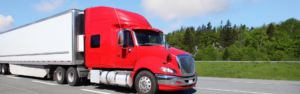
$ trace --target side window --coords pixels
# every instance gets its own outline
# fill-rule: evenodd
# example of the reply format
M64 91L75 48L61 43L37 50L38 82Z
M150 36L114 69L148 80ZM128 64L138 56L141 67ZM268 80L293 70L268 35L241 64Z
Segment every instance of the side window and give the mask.
M134 45L131 33L130 31L124 31L124 47L134 47ZM128 44L128 45L127 46L127 44Z
M99 48L100 46L100 35L92 35L91 38L91 46L90 44L91 48Z

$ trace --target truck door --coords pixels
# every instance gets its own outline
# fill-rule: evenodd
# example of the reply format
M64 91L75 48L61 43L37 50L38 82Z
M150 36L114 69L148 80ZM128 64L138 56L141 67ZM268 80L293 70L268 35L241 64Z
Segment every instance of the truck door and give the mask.
M124 40L124 45L123 47L119 46L117 48L117 55L118 57L116 66L120 68L133 68L134 65L136 61L136 48L137 48L135 44L134 46L134 42L133 38L132 33L130 30L126 30L124 31L124 35L123 42ZM119 42L119 39L118 40Z

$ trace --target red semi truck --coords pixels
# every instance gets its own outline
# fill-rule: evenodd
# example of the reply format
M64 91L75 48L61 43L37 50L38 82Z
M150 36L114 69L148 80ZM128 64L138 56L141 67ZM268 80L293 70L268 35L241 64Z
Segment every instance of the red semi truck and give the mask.
M158 90L171 91L187 89L193 87L197 81L197 76L195 68L195 63L193 55L175 48L170 48L168 44L165 44L165 37L162 39L163 31L153 28L145 18L141 15L124 10L101 6L88 8L83 11L74 9L63 12L11 30L0 33L0 58L1 74L11 73L17 75L22 75L38 77L54 77L59 84L67 83L71 86L79 85L82 79L88 79L92 83L114 85L127 87L131 88L134 87L138 93L156 93Z

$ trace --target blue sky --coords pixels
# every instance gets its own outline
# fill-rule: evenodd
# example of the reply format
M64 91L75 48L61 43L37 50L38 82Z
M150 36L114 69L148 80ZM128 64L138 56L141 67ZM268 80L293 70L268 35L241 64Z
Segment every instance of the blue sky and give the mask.
M74 8L82 10L89 7L104 6L113 7L112 2L116 8L123 9L143 15L150 23L152 27L160 29L167 33L180 28L182 26L194 26L196 27L211 22L213 26L219 26L221 21L223 21L223 26L229 18L232 25L237 24L238 27L240 24L244 24L249 27L261 27L264 23L268 24L272 22L279 23L288 19L293 18L300 19L300 15L299 8L300 0L108 0L40 0L3 0L0 4L0 32L15 28L61 12Z

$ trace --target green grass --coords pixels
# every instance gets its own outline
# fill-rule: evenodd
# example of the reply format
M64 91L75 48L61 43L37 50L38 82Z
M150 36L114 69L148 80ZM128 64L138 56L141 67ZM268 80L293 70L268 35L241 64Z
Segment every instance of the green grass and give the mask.
M268 63L270 62L258 63L254 62L248 63L225 62L196 62L196 66L197 74L198 76L211 77L216 77L235 78L242 78L257 79L261 79L280 80L291 80L300 81L300 63Z

